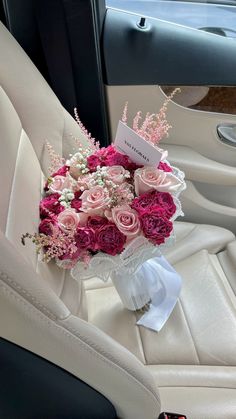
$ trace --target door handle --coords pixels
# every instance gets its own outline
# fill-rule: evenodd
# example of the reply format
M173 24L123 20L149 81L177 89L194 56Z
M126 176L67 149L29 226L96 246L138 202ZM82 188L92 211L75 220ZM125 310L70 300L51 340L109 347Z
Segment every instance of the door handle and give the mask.
M221 124L217 126L217 132L219 137L221 141L229 145L234 146L236 147L236 124L224 123L226 124Z

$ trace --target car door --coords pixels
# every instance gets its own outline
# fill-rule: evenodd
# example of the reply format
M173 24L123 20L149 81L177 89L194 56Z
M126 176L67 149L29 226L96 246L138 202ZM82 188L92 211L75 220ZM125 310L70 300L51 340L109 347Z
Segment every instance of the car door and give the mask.
M169 137L162 142L162 147L168 149L170 162L185 171L187 182L187 188L183 195L183 207L186 221L213 224L228 228L236 232L236 121L235 112L236 96L234 87L236 80L236 38L218 35L208 31L218 32L216 27L210 28L203 14L202 24L208 32L173 23L172 15L165 15L170 22L148 16L140 8L146 2L129 1L125 2L109 0L107 5L128 9L124 10L109 8L106 14L103 36L103 50L105 74L105 84L111 136L114 140L117 125L126 101L128 100L129 124L137 111L141 110L143 114L157 112L168 94L177 86L181 86L181 93L169 104L168 119L172 127ZM232 28L232 21L224 21L222 26ZM236 17L236 5L231 7L230 13ZM166 1L159 1L159 5L166 6ZM150 13L156 10L152 4ZM220 24L217 16L214 24ZM178 2L172 1L175 8ZM171 1L169 1L169 14Z

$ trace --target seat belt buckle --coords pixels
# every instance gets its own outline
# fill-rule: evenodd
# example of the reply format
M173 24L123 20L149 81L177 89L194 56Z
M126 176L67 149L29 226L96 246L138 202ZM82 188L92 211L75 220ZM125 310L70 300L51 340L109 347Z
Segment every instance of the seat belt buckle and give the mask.
M188 418L184 415L182 414L172 413L165 412L161 413L158 419L186 419Z

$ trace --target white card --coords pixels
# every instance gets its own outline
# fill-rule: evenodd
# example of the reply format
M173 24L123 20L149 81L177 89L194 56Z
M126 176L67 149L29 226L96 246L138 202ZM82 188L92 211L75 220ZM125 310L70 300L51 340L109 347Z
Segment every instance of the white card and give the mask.
M162 153L149 143L141 137L133 130L121 121L119 122L116 135L114 144L119 151L129 156L132 161L137 164L157 167L162 157Z

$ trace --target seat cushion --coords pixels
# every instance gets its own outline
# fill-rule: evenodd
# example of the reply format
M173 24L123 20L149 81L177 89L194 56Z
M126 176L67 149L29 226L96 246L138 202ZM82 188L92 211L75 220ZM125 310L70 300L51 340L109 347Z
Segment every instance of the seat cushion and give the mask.
M170 260L174 260L175 269L179 272L183 280L183 286L180 297L167 323L158 334L143 327L137 327L136 322L141 314L129 311L123 307L118 295L111 283L98 286L96 280L87 281L86 288L89 321L107 333L131 351L143 362L153 375L160 390L163 405L162 410L173 411L188 414L190 419L236 418L236 298L233 286L233 277L232 272L236 273L236 242L233 235L225 229L209 226L197 226L186 223L177 223L177 242L174 248L169 250L166 255Z

